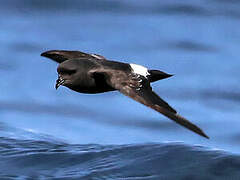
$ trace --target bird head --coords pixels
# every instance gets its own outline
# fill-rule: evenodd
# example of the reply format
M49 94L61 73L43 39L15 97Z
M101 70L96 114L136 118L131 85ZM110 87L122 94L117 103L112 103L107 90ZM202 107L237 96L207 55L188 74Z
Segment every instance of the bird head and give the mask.
M57 78L55 87L57 90L60 85L65 86L71 88L74 86L78 85L80 80L79 79L81 76L78 63L78 60L68 60L59 64L58 69L57 67L58 76L58 80Z

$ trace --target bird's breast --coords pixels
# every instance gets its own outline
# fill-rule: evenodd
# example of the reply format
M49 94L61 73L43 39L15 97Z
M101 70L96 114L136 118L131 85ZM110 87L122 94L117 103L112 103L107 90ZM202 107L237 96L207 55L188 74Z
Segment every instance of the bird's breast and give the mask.
M98 93L102 93L110 91L114 91L115 89L111 87L107 86L99 86L95 85L97 86L92 86L88 87L84 86L75 86L69 87L70 89L80 93L94 94Z
M84 77L79 80L79 82L73 85L68 86L70 89L80 93L88 93L92 94L97 93L101 93L116 90L110 86L106 83L105 79L95 79L91 77L87 76L88 77Z

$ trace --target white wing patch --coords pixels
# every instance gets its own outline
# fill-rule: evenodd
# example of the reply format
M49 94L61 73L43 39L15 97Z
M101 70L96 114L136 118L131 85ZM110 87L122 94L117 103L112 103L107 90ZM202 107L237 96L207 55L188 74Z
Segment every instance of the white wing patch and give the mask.
M147 68L143 66L136 64L130 64L131 67L134 73L137 74L141 75L145 77L147 77L147 75L150 75Z
M92 57L99 59L105 59L103 56L95 54L91 54Z

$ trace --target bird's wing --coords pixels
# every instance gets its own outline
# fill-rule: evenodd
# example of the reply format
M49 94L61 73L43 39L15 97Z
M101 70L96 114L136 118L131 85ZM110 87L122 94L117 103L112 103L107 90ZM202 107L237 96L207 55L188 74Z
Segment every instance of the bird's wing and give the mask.
M40 55L49 58L58 63L61 63L67 60L72 59L81 59L98 60L106 60L106 58L100 55L96 54L90 54L79 51L75 51L59 50L52 50L44 52Z
M198 134L206 138L209 138L201 129L183 117L177 114L177 112L166 102L162 99L154 92L153 92L149 82L146 78L140 75L132 74L133 73L127 74L121 71L116 71L114 72L110 71L106 71L104 72L94 72L96 77L98 74L104 74L107 82L110 86L118 90L125 95L147 106L164 115L177 123Z

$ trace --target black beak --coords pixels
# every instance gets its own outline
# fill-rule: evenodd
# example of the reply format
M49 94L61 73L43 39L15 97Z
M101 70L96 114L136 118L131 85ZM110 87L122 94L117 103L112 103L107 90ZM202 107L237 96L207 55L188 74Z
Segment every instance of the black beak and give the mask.
M59 87L60 86L64 84L65 80L59 75L57 81L56 79L55 89L56 87L56 91Z

